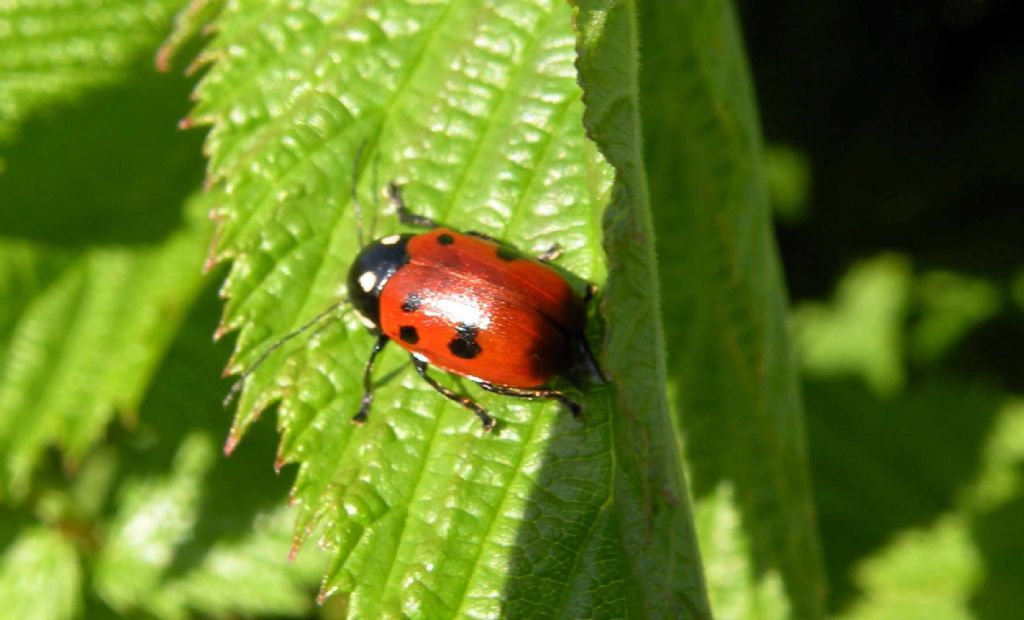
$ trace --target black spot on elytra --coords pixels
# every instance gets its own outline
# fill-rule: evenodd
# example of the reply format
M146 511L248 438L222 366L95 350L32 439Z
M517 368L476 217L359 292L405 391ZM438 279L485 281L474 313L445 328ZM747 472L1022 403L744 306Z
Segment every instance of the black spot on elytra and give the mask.
M479 355L482 349L476 341L476 338L478 330L476 326L461 323L456 326L456 337L449 342L448 347L452 354L463 359L472 359Z
M402 311L408 313L415 312L420 308L422 301L420 295L416 292L412 292L407 295L401 306Z
M454 243L454 238L450 235L446 233L441 233L443 234L438 235L437 240L439 244L444 245L450 245Z
M400 326L399 333L401 340L409 344L415 344L419 342L419 337L416 328L412 326Z
M496 254L499 259L506 261L512 261L521 258L521 254L517 251L506 246L498 245Z

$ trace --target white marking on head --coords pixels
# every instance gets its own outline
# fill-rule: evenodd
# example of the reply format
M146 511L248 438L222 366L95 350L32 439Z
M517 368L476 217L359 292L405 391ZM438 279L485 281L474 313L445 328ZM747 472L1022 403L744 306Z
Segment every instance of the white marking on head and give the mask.
M379 240L382 245L395 245L400 241L401 237L398 233L394 235L390 235Z
M355 313L357 318L363 325L369 329L375 329L378 327L371 320L366 317L360 312L356 311Z
M363 291L367 293L373 290L377 282L377 277L375 273L371 271L367 271L359 276L358 281Z

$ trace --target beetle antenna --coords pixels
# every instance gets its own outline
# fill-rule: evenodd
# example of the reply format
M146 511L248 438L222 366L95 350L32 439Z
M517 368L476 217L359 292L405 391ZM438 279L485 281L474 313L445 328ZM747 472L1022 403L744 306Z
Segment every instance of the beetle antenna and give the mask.
M314 318L276 341L260 354L249 368L242 373L231 387L223 402L223 407L228 408L234 399L244 386L246 381L268 357L286 343L309 330L347 303L347 299L333 304Z
M361 250L365 245L365 241L363 227L363 219L361 206L358 199L357 192L357 185L359 174L359 168L361 163L362 157L367 141L363 140L358 146L353 163L350 189L354 215L356 223L358 241Z
M370 223L370 234L372 238L376 233L376 229L377 217L380 212L379 203L379 192L375 189L380 187L379 182L378 174L380 155L379 151L375 151L372 166L372 187L375 188L371 194L373 198L373 214Z

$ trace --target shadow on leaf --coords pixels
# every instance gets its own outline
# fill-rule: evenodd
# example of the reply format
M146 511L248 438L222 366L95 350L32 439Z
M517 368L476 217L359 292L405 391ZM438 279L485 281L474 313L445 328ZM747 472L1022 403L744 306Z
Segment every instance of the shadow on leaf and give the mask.
M996 620L1021 617L1024 612L1024 593L1020 586L1024 579L1024 566L1020 563L1024 554L1024 543L1020 535L1021 525L1024 521L1024 495L1018 493L1014 498L976 519L973 524L974 542L981 552L984 563L984 579L977 587L971 602L971 607L979 620Z
M227 342L211 347L210 339L219 319L220 301L210 286L199 299L183 326L156 376L142 409L146 434L153 438L153 445L142 446L125 460L126 471L133 475L165 470L176 457L182 444L191 433L202 433L218 447L227 434L231 416L222 406L221 401L228 388L228 382L219 377L231 349ZM216 452L212 465L204 474L195 524L188 541L177 547L166 569L165 578L182 575L201 564L206 554L214 544L250 536L257 515L284 504L293 475L267 476L277 446L277 436L272 424L253 425L244 444L229 459Z
M136 62L132 73L116 83L88 92L75 100L39 110L22 124L13 143L0 146L0 192L5 206L0 211L0 234L50 244L77 247L99 244L150 244L164 239L182 223L180 206L202 178L203 162L198 155L203 137L200 132L180 132L176 124L185 115L192 82L180 76L156 74L148 57Z

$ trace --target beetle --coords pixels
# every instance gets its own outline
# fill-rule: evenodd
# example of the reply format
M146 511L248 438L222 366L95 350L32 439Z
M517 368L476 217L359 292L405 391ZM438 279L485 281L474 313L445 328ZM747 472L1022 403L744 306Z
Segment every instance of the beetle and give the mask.
M439 384L427 371L429 365L469 379L488 391L518 398L556 400L577 418L583 407L548 384L558 376L578 385L585 375L604 383L605 379L585 337L587 307L595 289L590 285L580 298L561 274L546 262L558 256L556 247L533 259L487 235L475 232L463 233L411 212L405 205L399 186L390 182L386 192L402 223L427 230L417 234L394 234L376 240L363 247L350 266L347 281L349 300L362 322L377 337L363 372L364 395L353 421L359 425L366 420L373 401L372 371L378 354L392 341L410 353L412 364L422 379L440 394L474 412L488 432L496 422L478 403Z
M386 191L402 224L427 230L420 234L391 234L364 245L356 189L356 172L353 168L352 191L361 250L352 262L347 276L348 300L363 324L377 337L364 369L362 402L352 421L357 424L365 423L373 401L372 371L378 355L392 340L410 353L413 366L426 383L447 398L474 412L489 432L496 422L477 402L438 383L427 371L430 365L471 380L487 391L518 398L556 400L575 417L581 416L582 406L548 384L558 376L579 387L585 377L603 383L607 382L585 338L587 307L596 290L589 284L583 297L577 296L566 279L548 263L560 253L557 245L534 259L485 234L470 231L463 234L407 209L399 186L390 182ZM240 376L224 399L225 409L258 367L283 344L311 329L335 313L341 301L268 346Z

